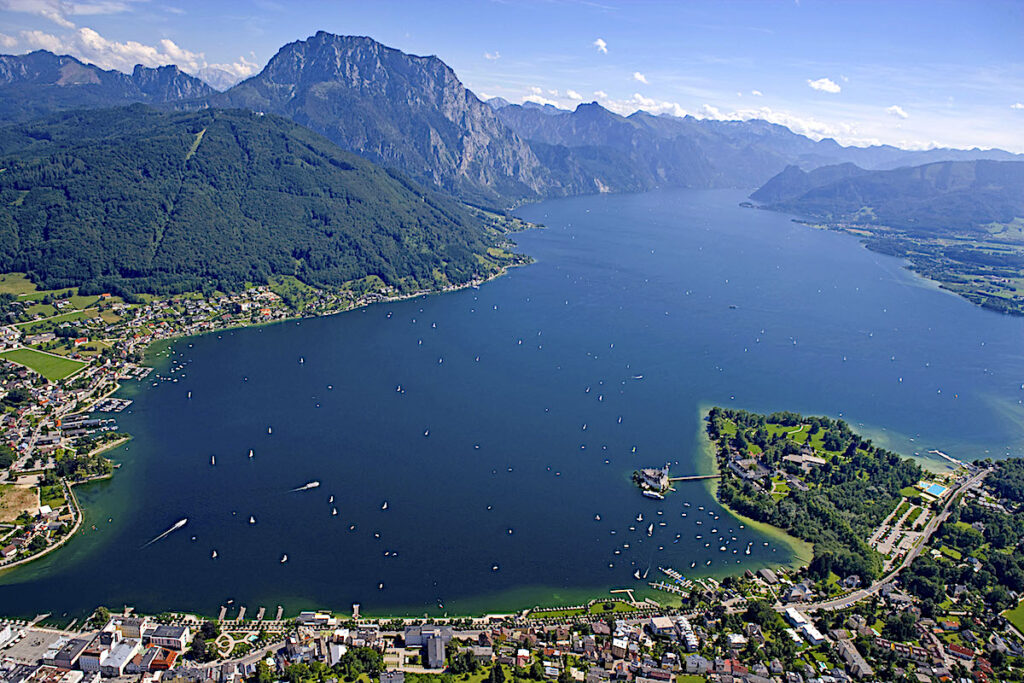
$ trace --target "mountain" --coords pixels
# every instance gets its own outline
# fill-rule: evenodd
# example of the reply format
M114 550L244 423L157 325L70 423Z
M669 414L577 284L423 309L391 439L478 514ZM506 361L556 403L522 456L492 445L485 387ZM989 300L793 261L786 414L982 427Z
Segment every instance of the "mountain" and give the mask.
M531 104L495 106L499 118L522 137L550 164L554 158L565 167L585 149L591 173L596 173L595 181L613 191L647 189L664 186L707 188L722 187L743 188L758 187L791 164L806 169L848 162L867 168L891 168L940 160L965 160L983 158L1024 160L1023 156L997 150L963 150L939 149L915 153L888 146L863 148L845 147L830 139L815 141L776 124L760 120L723 121L663 115L655 116L640 110L625 118L593 103L579 105L573 112ZM538 151L538 145L562 147L561 153ZM562 178L566 187L580 187L567 179ZM620 179L617 183L611 180L612 174Z
M0 130L0 272L25 271L45 289L82 284L88 291L165 292L205 289L233 289L248 281L265 282L270 275L290 274L312 285L338 285L372 275L401 290L465 281L496 270L482 221L460 205L338 148L320 136L284 118L239 111L207 110L194 113L163 113L139 104L123 108L70 112Z
M550 191L553 184L547 172L528 145L499 121L495 112L464 87L450 67L437 58L409 55L365 37L339 36L320 31L308 39L284 45L259 74L206 101L211 106L249 109L286 116L369 160L396 169L421 182L474 201L491 202L512 198L535 197Z
M807 173L792 165L753 193L751 198L764 204L766 208L809 216L832 223L858 223L866 225L881 225L904 230L912 234L961 233L983 232L982 227L992 223L1012 223L1016 218L1024 219L1024 161L946 161L882 171L866 171L851 164L822 168Z
M226 90L238 82L240 79L232 73L224 69L212 66L207 66L202 68L197 72L197 76L207 83L214 89L218 91L222 91Z
M794 199L816 188L853 177L863 175L870 172L851 163L845 163L829 166L819 167L808 172L795 165L790 165L749 196L752 200L765 204L772 204Z
M175 65L150 68L137 65L131 75L113 70L105 70L67 55L59 56L47 51L41 50L23 55L0 55L0 122L26 121L60 111L82 108L98 108L140 102L155 104L206 97L217 92L204 82L183 72Z
M138 102L187 111L208 108L236 108L281 115L322 135L344 149L471 203L506 205L522 200L599 192L643 191L663 187L755 189L792 164L804 170L850 162L865 170L896 168L946 160L1024 160L1024 156L996 150L950 150L905 151L891 146L845 147L830 139L815 141L767 121L721 121L635 112L629 116L618 115L595 103L580 104L572 111L530 102L518 106L496 97L485 103L464 87L452 69L437 58L410 55L367 38L321 33L283 46L260 73L221 92L173 67L138 68L129 76L42 51L20 56L0 56L0 121L24 121L60 110L103 107ZM202 75L222 87L231 82L231 74L208 69Z

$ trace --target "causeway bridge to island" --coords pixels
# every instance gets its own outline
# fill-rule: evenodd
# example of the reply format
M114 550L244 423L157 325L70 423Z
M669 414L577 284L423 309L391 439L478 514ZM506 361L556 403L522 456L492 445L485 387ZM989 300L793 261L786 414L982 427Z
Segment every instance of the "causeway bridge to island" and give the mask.
M669 481L672 482L693 481L700 480L717 479L721 478L722 474L709 474L707 475L695 475L675 477L669 477Z

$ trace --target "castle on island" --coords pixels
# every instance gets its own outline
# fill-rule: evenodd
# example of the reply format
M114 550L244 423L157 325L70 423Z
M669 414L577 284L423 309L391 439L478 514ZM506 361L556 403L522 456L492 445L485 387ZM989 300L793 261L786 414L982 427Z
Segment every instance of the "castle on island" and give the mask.
M669 468L669 463L667 463L661 468L645 468L634 474L634 479L644 495L651 498L662 499L670 487Z

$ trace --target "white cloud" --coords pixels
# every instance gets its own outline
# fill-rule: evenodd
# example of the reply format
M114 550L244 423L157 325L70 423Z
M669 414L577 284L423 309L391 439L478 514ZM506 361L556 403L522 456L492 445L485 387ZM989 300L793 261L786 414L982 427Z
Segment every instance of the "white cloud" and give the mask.
M633 80L646 84L649 84L644 74L635 71L632 75Z
M903 108L898 105L893 105L887 108L886 107L886 112L901 119L906 119L910 117Z
M553 97L558 97L560 92L556 89L551 89L547 91L548 95L549 95Z
M216 87L222 87L254 74L260 69L255 61L242 57L231 63L213 64L208 62L203 53L191 51L168 39L160 39L157 45L149 45L131 40L123 42L107 39L92 28L82 27L61 37L38 30L20 32L21 41L30 48L43 49L60 54L70 54L82 60L107 69L115 69L130 73L137 63L151 68L174 63L187 73L198 74L205 72L218 82Z
M606 41L602 38L598 38L592 43L597 49L600 53L607 54L608 50Z
M605 92L601 90L597 90L593 93L596 98L601 99L607 99L609 95Z
M536 86L531 86L530 89L531 93L538 96L542 95L543 91L540 87Z
M1020 110L1024 110L1024 103L1017 102L1012 105L1011 104L1011 109Z
M815 90L834 94L841 92L841 87L836 83L828 78L822 78L815 80L808 80L807 82L810 87Z
M638 110L642 110L654 115L665 114L681 117L685 117L688 113L679 103L654 99L635 92L628 100L608 100L603 103L606 108L622 115L628 115Z
M764 94L760 91L755 89L750 92L751 95L759 97L763 95Z
M22 31L20 35L23 42L31 48L48 50L59 54L65 52L63 41L59 38L53 35L37 30Z
M484 58L491 61L500 59L500 54L497 50L492 53L486 52L483 54Z
M13 48L18 42L15 37L0 33L0 47L7 49Z
M544 97L538 94L530 94L522 97L522 103L530 102L542 105L550 105L556 107L560 106L558 102Z
M571 89L566 89L566 96L573 100L577 101L581 101L583 98L581 94L576 91Z

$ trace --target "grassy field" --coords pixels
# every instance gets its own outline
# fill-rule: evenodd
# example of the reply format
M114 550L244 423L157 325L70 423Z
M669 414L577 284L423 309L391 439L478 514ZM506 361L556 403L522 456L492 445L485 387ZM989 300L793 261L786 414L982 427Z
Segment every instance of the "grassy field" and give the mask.
M1024 632L1024 601L1021 601L1014 609L1006 611L1003 614L1015 627L1019 632Z
M97 312L94 308L89 310L74 311L60 315L54 316L43 320L31 321L16 324L15 327L20 327L25 334L38 334L56 329L61 323L68 322L73 322L94 317Z
M37 506L37 497L35 491L29 488L17 487L12 484L0 485L0 522L7 523L12 522L25 510L34 511Z
M37 372L49 380L59 380L68 377L77 372L87 364L78 361L54 356L30 349L17 349L0 353L0 357L22 365Z
M46 486L40 487L40 505L49 505L54 511L66 505L67 502L63 492L63 487L58 484L53 486Z
M36 291L36 286L27 277L24 273L7 273L0 275L0 293L7 293L19 296L32 293Z

